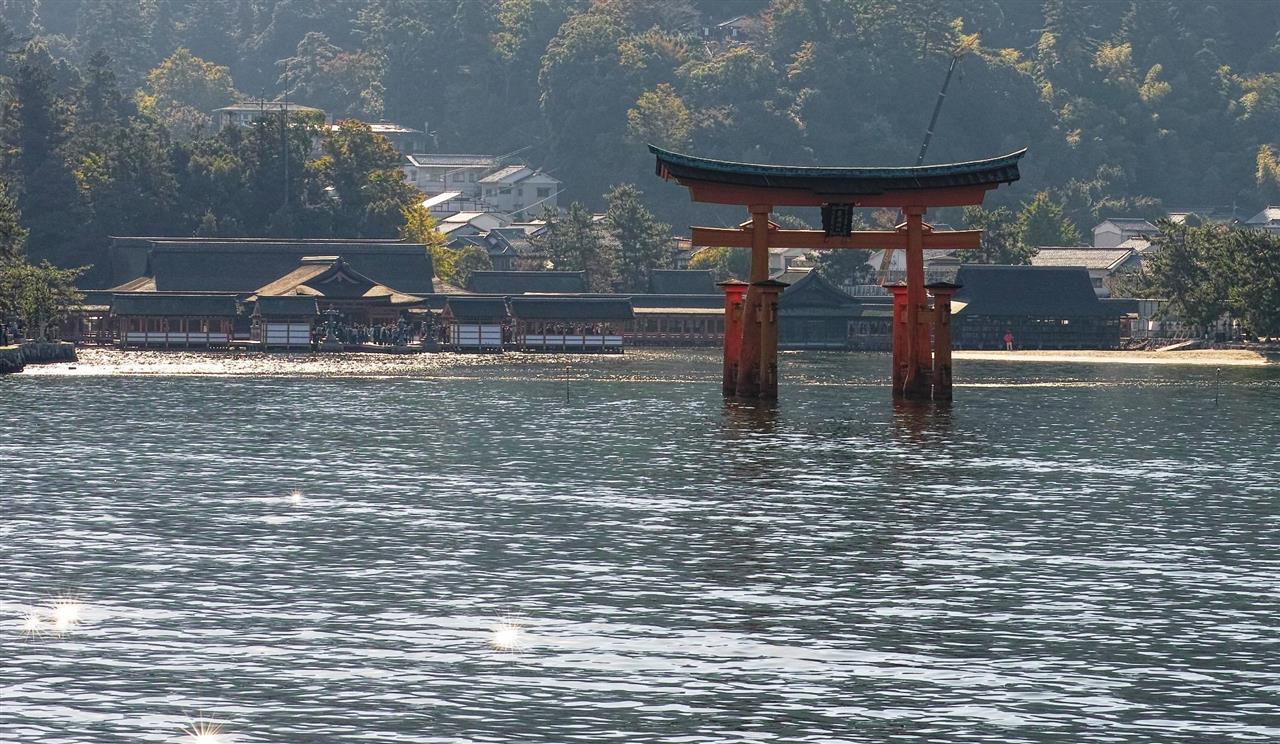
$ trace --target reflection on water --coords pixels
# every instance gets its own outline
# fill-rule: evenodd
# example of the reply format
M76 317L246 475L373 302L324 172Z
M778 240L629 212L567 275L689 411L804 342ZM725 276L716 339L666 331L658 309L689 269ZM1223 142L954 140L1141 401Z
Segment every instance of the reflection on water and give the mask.
M779 404L725 403L719 394L719 356L712 351L569 360L543 357L305 360L297 377L274 356L225 361L216 356L99 354L72 374L41 373L0 379L0 742L173 742L193 720L221 725L217 741L538 742L1215 742L1280 740L1275 654L1280 576L1280 380L1274 370L1224 369L1215 409L1213 369L958 363L954 405L893 404L884 355L785 355ZM51 628L57 598L73 596L79 608L68 633L29 633L28 624Z
M953 401L924 401L892 399L893 426L908 442L923 443L945 437L951 430Z
M743 400L729 398L724 401L723 406L726 435L732 438L757 434L773 434L776 430L778 415L778 402L771 400Z

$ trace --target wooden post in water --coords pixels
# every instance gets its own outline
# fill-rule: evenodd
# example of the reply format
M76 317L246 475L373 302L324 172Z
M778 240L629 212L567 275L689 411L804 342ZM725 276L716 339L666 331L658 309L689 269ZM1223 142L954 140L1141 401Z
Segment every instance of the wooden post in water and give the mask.
M932 313L933 327L933 360L932 379L934 400L952 400L952 346L951 323L951 299L960 286L947 282L936 282L926 286L934 298Z
M736 394L741 397L753 398L758 396L760 387L761 337L761 292L756 283L768 280L769 217L772 207L768 205L752 204L750 208L751 216L751 252L750 285L747 292L742 315L742 339L740 347L736 385Z
M743 306L748 286L746 282L731 280L717 284L725 292L725 305L723 351L722 390L727 395L736 395L739 358L742 340L742 328Z
M758 398L776 399L778 394L778 376L777 361L778 339L778 298L788 285L778 280L766 280L752 283L752 287L758 289L761 297L760 312L760 353Z
M891 364L892 394L895 398L904 397L902 392L907 378L908 363L907 359L908 333L907 309L908 303L908 289L903 283L884 286L892 294L892 359Z
M909 206L904 208L907 235L906 258L907 271L906 284L906 336L900 340L906 342L906 374L900 388L895 384L895 394L909 399L928 400L931 396L930 376L932 364L929 339L930 331L927 321L928 311L924 277L923 248L924 238L923 216L926 210L921 206Z

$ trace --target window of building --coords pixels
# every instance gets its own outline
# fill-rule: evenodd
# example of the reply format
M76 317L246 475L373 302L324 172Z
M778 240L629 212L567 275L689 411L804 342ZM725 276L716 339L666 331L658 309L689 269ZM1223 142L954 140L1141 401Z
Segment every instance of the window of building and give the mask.
M469 182L474 183L477 181L477 175L475 171L471 171L469 175Z
M551 187L537 187L536 192L537 198L542 199L549 198L551 195Z
M506 187L501 187L499 191L500 194L507 195L511 194L512 188L508 186Z
M523 188L521 187L516 189L516 195L519 196L523 197Z

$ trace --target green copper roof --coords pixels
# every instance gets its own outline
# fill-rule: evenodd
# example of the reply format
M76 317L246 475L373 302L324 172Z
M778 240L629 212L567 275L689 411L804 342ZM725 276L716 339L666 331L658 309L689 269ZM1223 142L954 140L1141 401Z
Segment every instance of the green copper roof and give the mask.
M1019 180L1018 162L1025 153L1025 149L999 157L958 163L901 167L833 167L793 166L745 163L704 158L669 151L648 145L657 160L657 174L664 178L760 187L801 189L824 194L872 194L890 191L988 185L992 186Z

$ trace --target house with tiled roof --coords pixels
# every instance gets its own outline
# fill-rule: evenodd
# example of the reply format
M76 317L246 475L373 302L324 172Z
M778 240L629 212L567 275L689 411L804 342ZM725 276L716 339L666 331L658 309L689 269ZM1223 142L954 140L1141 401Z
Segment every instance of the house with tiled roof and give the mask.
M555 209L561 182L550 175L526 165L509 165L480 178L481 196L496 211L511 215L516 221L540 214L546 209Z
M1142 239L1132 238L1114 248L1089 248L1048 246L1040 247L1036 255L1031 258L1031 265L1042 267L1083 267L1088 271L1091 283L1098 297L1103 298L1110 296L1107 279L1120 272L1137 271L1141 268L1141 259L1138 251L1128 245Z
M1094 226L1092 231L1093 237L1093 248L1112 248L1131 238L1142 237L1148 239L1159 235L1160 231L1154 224L1143 218L1125 218L1116 217L1106 219Z
M1280 206L1268 206L1244 222L1244 227L1251 229L1258 229L1266 231L1270 233L1280 235Z

